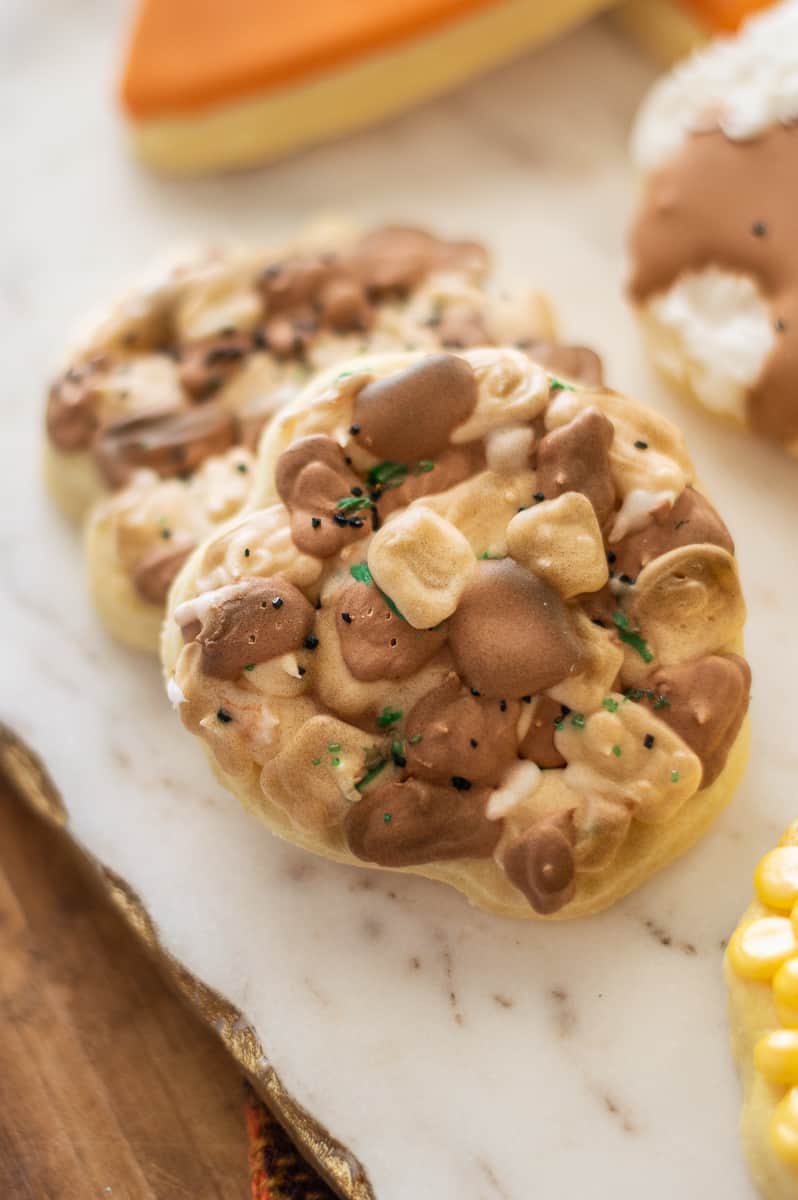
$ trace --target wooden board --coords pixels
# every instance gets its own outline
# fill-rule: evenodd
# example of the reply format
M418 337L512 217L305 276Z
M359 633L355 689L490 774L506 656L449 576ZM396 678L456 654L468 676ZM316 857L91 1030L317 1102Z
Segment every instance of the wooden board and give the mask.
M118 913L112 909L95 878L65 838L27 810L0 779L0 1195L5 1200L85 1200L86 1196L123 1200L242 1200L248 1190L242 1079L222 1047L173 994Z

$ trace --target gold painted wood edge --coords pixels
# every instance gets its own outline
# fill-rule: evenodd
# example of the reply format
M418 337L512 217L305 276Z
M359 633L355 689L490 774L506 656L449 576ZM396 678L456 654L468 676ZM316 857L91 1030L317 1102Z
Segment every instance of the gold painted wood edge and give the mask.
M168 982L218 1037L305 1158L344 1200L376 1200L365 1171L355 1157L288 1093L270 1063L255 1032L244 1016L230 1002L193 975L161 945L155 924L132 887L92 855L70 834L68 808L40 757L7 725L0 721L0 770L35 813L63 831L100 877L108 897L152 955Z

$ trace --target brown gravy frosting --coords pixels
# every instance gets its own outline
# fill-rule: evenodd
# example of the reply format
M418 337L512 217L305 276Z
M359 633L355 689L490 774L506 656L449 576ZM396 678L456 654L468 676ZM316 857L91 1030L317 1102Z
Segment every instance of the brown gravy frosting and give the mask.
M753 430L787 443L798 437L798 173L798 123L775 126L748 141L729 140L719 129L691 134L669 162L650 176L642 205L630 238L632 269L628 290L638 304L669 288L681 275L712 266L753 276L770 306L776 338L774 347L748 397L748 420Z

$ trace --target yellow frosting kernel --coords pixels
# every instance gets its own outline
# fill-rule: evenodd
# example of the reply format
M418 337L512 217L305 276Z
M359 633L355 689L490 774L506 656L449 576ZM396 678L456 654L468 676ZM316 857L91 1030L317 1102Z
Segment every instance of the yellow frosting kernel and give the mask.
M755 1046L754 1053L755 1065L762 1075L772 1083L792 1086L798 1084L798 1031L791 1029L780 1029L771 1032L759 1039Z
M754 880L757 894L762 903L778 910L790 910L798 900L798 846L791 845L778 847L763 857L756 870Z
M742 977L753 980L769 980L786 960L798 952L798 944L792 922L789 918L778 916L770 916L757 919L737 929L731 938L728 951L732 968Z
M771 1122L770 1133L770 1139L771 1147L778 1156L792 1165L798 1166L798 1088L793 1087L775 1109Z
M777 1004L786 1008L798 1011L798 958L789 958L777 971L773 979L773 995Z

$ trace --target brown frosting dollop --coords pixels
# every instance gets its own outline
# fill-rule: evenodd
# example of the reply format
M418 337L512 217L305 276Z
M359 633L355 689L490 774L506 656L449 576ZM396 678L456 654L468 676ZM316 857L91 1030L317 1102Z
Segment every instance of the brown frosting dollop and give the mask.
M250 578L225 590L224 598L209 607L197 631L196 623L184 627L184 636L201 644L201 668L206 674L223 679L234 679L247 665L261 663L299 649L313 629L315 614L314 608L294 585L279 577L269 578Z
M548 499L553 499L568 491L582 492L594 507L599 524L603 526L613 512L615 501L615 488L610 474L609 450L614 434L613 422L596 406L584 410L569 423L546 434L539 444L537 451L537 483L539 491Z
M544 367L556 376L560 375L589 386L599 386L603 384L603 367L602 360L591 348L579 345L558 343L543 341L524 342L522 347L531 359Z
M172 409L140 414L110 423L97 432L94 442L94 452L99 467L111 487L124 486L138 468L151 468L164 478L193 473L208 456L221 454L235 443L235 424L232 416L216 403L209 403L189 410Z
M134 569L132 578L134 587L141 598L152 604L162 605L166 600L171 583L186 560L196 546L195 540L187 535L176 535L163 546L157 546L149 551L139 560Z
M509 880L524 893L535 911L545 916L562 909L573 897L576 886L576 873L572 843L571 814L563 814L552 820L539 824L524 832L508 846L503 856L503 864Z
M435 455L447 446L452 431L470 416L477 404L477 383L473 370L465 360L453 355L439 354L426 357L411 367L369 383L359 391L354 401L353 428L358 430L357 437L360 444L379 457L405 463L412 463Z
M729 751L737 736L748 708L751 682L751 671L747 661L734 654L708 656L681 664L657 669L648 676L643 686L668 701L667 706L655 700L657 717L671 727L695 753L702 763L703 771L701 786L707 788L718 776L724 767Z
M70 368L53 383L49 392L46 415L46 425L49 438L58 449L69 452L86 449L90 446L97 424L95 405L94 386L98 378L107 371L109 364L107 360L102 359Z
M544 691L580 668L580 646L567 608L557 592L542 580L509 558L496 561L480 561L474 581L467 587L449 624L449 643L458 672L468 685L487 697L514 699Z
M555 723L563 717L563 706L547 696L541 696L536 699L530 726L519 746L519 756L531 761L543 769L557 768L565 765L565 760L556 748L554 741Z
M651 520L643 529L630 534L611 546L616 557L611 570L617 575L624 574L635 579L646 564L670 550L687 545L710 543L721 547L734 555L734 543L726 526L712 505L700 492L688 486L677 498L673 506L663 505L652 513Z
M406 720L407 744L406 748L407 768L411 775L441 783L448 783L455 777L474 783L498 785L506 769L516 759L518 746L517 729L520 707L519 702L475 697L453 672L444 682L419 700L410 711Z
M362 482L346 463L343 451L335 441L323 435L312 435L295 440L280 456L275 467L275 485L291 516L291 531L294 544L303 552L321 558L333 557L346 545L370 531L369 512L356 511L349 514L337 507L338 500L365 494Z
M179 366L178 371L180 383L192 399L202 401L217 392L240 370L252 348L252 335L230 329L230 333L213 336L186 344L179 350Z
M389 867L401 867L461 858L485 858L491 855L501 835L501 822L487 820L486 809L489 792L485 789L458 790L436 786L424 780L409 778L404 781L393 780L371 790L352 806L345 820L345 837L351 852L360 859Z
M447 629L443 626L430 630L417 630L393 612L377 586L352 580L336 598L336 627L345 664L355 678L364 682L385 679L405 678L415 673L437 653L446 641Z
M372 231L362 237L346 257L348 264L366 288L370 297L403 296L418 285L432 272L447 270L464 270L482 274L489 266L487 251L478 243L470 241L450 241L442 240L422 229L400 226L387 226Z

